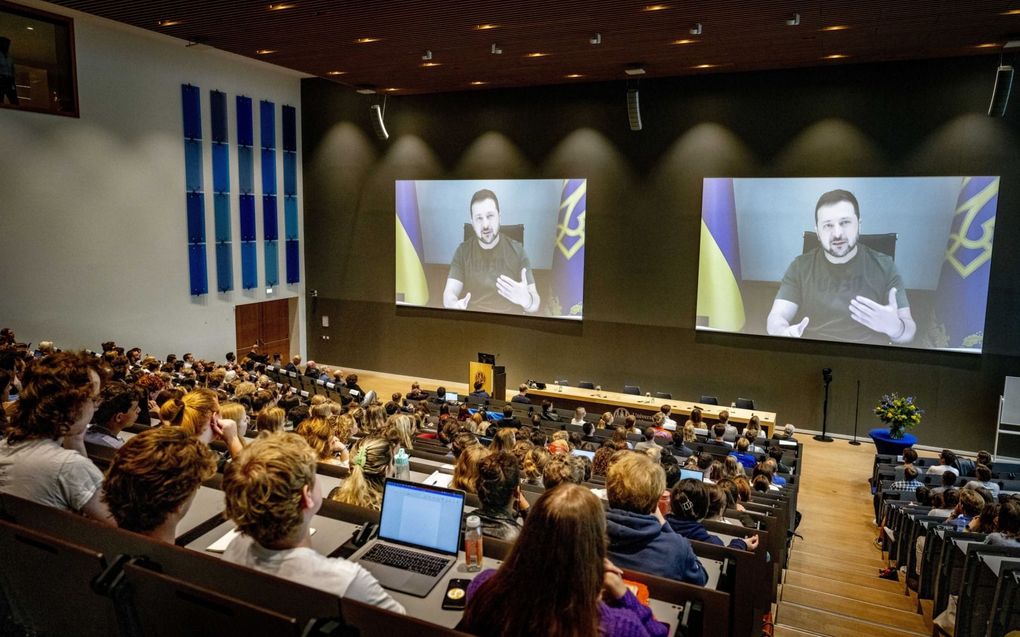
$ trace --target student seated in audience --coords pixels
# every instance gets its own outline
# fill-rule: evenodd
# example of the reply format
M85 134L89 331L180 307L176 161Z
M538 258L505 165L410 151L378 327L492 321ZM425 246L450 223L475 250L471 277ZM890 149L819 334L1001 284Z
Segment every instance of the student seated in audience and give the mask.
M140 412L139 400L140 392L125 383L110 382L101 390L99 402L93 418L95 424L89 426L85 433L85 442L115 449L123 445L125 441L119 436L122 431L136 422Z
M653 425L652 427L655 437L665 440L672 440L673 434L677 428L669 429L665 427L666 419L666 415L662 412L654 414L652 419Z
M748 438L742 436L736 440L735 450L730 452L729 457L733 457L738 462L745 468L752 469L757 465L758 461L757 456L750 452L750 442Z
M712 437L711 442L717 445L733 448L734 444L731 442L725 440L726 426L722 423L716 423L711 430Z
M477 493L478 472L481 461L491 453L490 449L479 444L467 447L463 450L455 463L451 487L462 490L468 493Z
M488 449L493 452L504 451L511 452L516 444L516 430L513 428L505 428L496 430Z
M718 420L718 424L722 424L725 428L724 436L724 440L731 443L735 442L739 434L738 428L729 422L730 413L726 410L719 411Z
M610 557L621 566L651 574L701 585L707 583L708 575L686 539L672 530L656 507L665 488L665 475L663 469L644 454L625 452L610 465L606 483L610 509L606 513Z
M697 480L687 479L679 482L670 492L670 514L666 517L666 521L674 531L690 540L707 542L722 546L723 542L719 537L708 532L702 522L708 515L710 499L709 492L711 486ZM757 534L745 539L735 538L728 543L730 548L753 551L757 548L759 540Z
M258 414L256 421L256 428L258 432L271 431L279 431L283 430L286 419L286 413L282 407L271 407Z
M412 383L410 391L406 395L407 400L418 401L426 399L428 397L428 393L422 389L419 382L416 381Z
M647 427L642 433L642 440L634 445L634 450L643 452L647 449L654 448L658 446L654 441L655 435L655 428L651 427Z
M660 412L663 416L663 428L670 432L676 431L678 427L677 421L671 418L671 406L668 404L663 404L660 408Z
M944 472L949 471L959 476L960 473L957 467L957 457L955 453L948 449L944 449L940 452L939 459L939 464L928 468L927 474L933 476L941 476Z
M385 430L387 432L387 437L391 437L396 440L399 447L403 447L409 454L413 449L413 441L416 432L414 426L414 421L410 416L402 413L391 415L386 421Z
M672 455L685 458L691 456L694 452L693 448L688 445L692 445L697 442L693 425L688 426L686 423L683 428L678 429L672 433L672 443L667 449Z
M601 445L601 441L594 436L595 427L593 423L589 422L585 422L581 425L582 429L579 442L575 444L575 448L579 448L583 450L593 452L598 450Z
M519 518L527 517L528 503L521 493L520 482L520 470L516 458L511 454L504 452L496 452L488 455L478 466L477 493L482 506L474 513L480 517L482 523L481 528L484 535L511 542L517 539L522 527Z
M146 430L133 437L117 450L107 472L103 486L103 499L120 528L146 535L168 543L175 542L177 525L187 512L202 483L216 474L217 456L208 446L178 427L159 427Z
M744 466L735 455L730 455L725 458L723 465L723 477L729 479L739 476L746 476L746 471Z
M989 534L985 541L991 545L999 546L1020 547L1020 496L1014 495L1004 501L998 509L995 521L995 531Z
M498 427L503 428L509 427L516 428L520 427L521 423L513 416L513 408L508 404L502 408L502 418L496 423Z
M904 480L894 481L889 488L890 491L901 492L912 492L925 484L917 480L918 473L917 469L911 465L906 465L903 470Z
M221 419L228 419L234 421L237 425L237 431L239 439L243 442L246 433L250 426L251 420L245 408L241 403L231 402L221 402L219 409L219 415Z
M955 487L958 481L958 477L955 473L947 471L942 474L940 479L941 485L931 489L933 494L941 493L951 488Z
M772 437L775 439L791 441L796 442L794 435L796 431L795 425L787 423L781 431L775 432Z
M22 387L7 429L5 441L0 444L0 491L48 506L81 513L105 524L116 525L101 497L102 472L85 456L84 439L86 428L94 413L100 393L102 372L98 359L85 353L60 352L29 363L22 374Z
M350 453L345 444L343 444L325 418L319 417L313 417L304 421L297 427L296 431L316 453L318 461L325 464L331 464L349 468Z
M777 472L778 467L777 462L771 458L766 458L760 463L764 468L768 470L771 482L779 487L785 486L787 482L786 478L777 475L778 471Z
M580 426L585 424L586 410L583 406L577 406L575 410L574 414L571 420L572 425Z
M993 499L997 500L1000 490L1000 484L991 481L991 471L989 467L983 464L977 464L975 470L976 480L971 480L964 485L964 489L973 489L984 488L989 491Z
M968 524L965 530L976 533L989 534L996 530L996 525L995 521L998 515L999 505L995 503L990 503L986 502L980 513L974 516Z
M777 473L792 474L794 469L790 466L783 463L783 458L784 452L782 448L778 447L769 447L765 452L768 457L775 461Z
M485 390L484 386L485 386L484 382L475 382L473 385L473 390L470 394L471 397L484 400L490 400L490 394Z
M543 486L543 473L545 467L551 459L551 455L544 447L533 445L526 455L522 463L522 482L526 484L539 486Z
M332 500L375 510L380 510L385 479L393 474L393 457L392 448L388 440L379 436L366 436L358 441L350 453L350 476L339 486L334 488L329 495Z
M466 421L470 418L470 413L469 408L467 404L462 404L457 407L459 408L455 417L457 421L462 423Z
M555 409L551 400L546 399L542 401L541 408L541 416L543 420L559 421L560 417Z
M612 428L613 424L613 416L611 412L604 412L596 424L596 429L601 429Z
M242 534L233 540L223 555L225 560L348 598L400 613L405 611L379 584L371 574L358 564L341 559L324 557L312 548L310 530L313 517L321 507L322 497L316 479L316 453L296 434L275 432L266 434L252 442L224 472L223 485L227 514L237 525Z
M458 629L486 637L529 637L537 635L556 637L601 635L605 637L666 637L669 628L653 618L650 609L639 602L621 580L621 571L607 559L605 518L600 500L583 486L564 485L545 492L532 508L516 543L498 571L490 569L478 574L468 587L466 611Z
M451 450L454 458L459 458L465 449L470 446L475 446L480 444L476 435L467 431L461 431L455 435L451 444Z
M189 392L182 397L169 402L161 408L161 414L165 412L168 417L168 424L172 426L180 426L187 432L207 444L216 438L223 440L231 457L235 457L244 448L238 436L237 423L228 419L222 419L218 416L220 407L215 391L205 388L199 388Z
M511 402L518 403L527 404L531 404L531 399L527 396L528 388L527 384L520 384L518 393L511 398Z
M685 427L689 422L693 427L695 429L706 429L705 423L703 421L703 413L701 409L697 407L694 407L691 412L689 418L685 422Z
M584 479L584 467L575 457L561 453L553 454L543 469L542 480L543 485L547 490L567 482L581 484Z
M976 490L968 489L963 489L959 491L959 501L953 513L947 521L946 525L951 526L959 530L964 530L973 518L981 513L985 504L985 500Z

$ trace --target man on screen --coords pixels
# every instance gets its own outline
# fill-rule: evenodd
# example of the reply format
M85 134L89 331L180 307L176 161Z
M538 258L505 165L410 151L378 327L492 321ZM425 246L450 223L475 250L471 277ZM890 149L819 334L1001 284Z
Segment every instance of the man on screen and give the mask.
M470 205L470 218L476 237L462 242L454 254L443 295L443 303L446 308L508 313L538 311L540 301L530 263L522 244L500 233L500 213L498 199L492 191L484 188L473 195Z
M767 319L767 332L772 335L882 344L905 344L913 340L916 330L902 280L891 257L858 243L860 232L860 214L858 201L852 193L844 190L835 190L821 195L816 207L816 231L820 246L795 258L786 272Z

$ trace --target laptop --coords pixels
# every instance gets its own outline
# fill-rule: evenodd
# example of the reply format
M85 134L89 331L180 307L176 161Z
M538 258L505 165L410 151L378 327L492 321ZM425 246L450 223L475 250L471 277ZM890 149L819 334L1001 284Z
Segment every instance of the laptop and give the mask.
M457 402L459 397L457 393L447 391L445 395L445 402Z
M350 557L373 574L383 587L418 597L426 597L436 584L457 561L465 495L463 491L387 478L384 488L378 536Z
M680 480L693 479L698 481L702 481L705 474L701 471L686 469L682 468L680 472Z

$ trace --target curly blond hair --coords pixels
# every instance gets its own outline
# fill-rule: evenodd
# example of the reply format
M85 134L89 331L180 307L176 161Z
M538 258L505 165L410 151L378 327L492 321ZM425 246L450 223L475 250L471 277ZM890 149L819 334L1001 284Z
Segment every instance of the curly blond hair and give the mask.
M619 458L614 458L609 466L606 483L608 500L611 507L635 513L644 514L652 513L666 485L664 469L647 455L635 452L623 452Z
M146 430L133 437L117 450L105 478L102 497L120 527L137 533L147 533L161 526L170 514L179 509L203 483L216 473L217 457L213 451L181 428L173 427L160 427Z
M452 488L460 489L470 493L477 493L477 486L479 474L479 468L481 461L491 453L490 449L479 444L466 447L461 453L456 462L451 483Z
M187 393L182 398L168 401L160 408L161 418L166 415L168 424L180 427L190 434L197 437L203 434L207 425L208 417L219 410L219 404L216 391L206 388L198 388Z
M379 436L368 436L360 440L351 451L350 476L338 487L331 492L329 497L336 501L376 510L381 508L383 486L393 458L392 447L387 439Z
M222 486L226 503L226 513L237 525L239 530L263 546L268 546L292 537L303 521L304 509L302 503L304 487L314 488L317 459L315 451L297 434L279 431L263 434L252 442L225 470Z
M296 429L296 433L302 436L311 447L315 450L319 460L324 460L332 456L332 450L331 439L333 436L333 429L324 417L314 417L302 421Z

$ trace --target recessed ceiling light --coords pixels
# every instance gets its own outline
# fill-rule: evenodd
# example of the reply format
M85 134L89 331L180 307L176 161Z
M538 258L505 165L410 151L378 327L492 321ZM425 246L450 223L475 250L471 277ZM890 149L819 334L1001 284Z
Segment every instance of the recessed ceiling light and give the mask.
M530 58L538 58L547 56L550 54L543 52L530 52L532 53L527 53L525 57Z
M485 81L474 81L470 82L470 85L475 86L481 86L487 84L487 82Z
M849 57L848 55L844 54L832 54L830 55L824 56L820 59L832 60L841 59L845 59Z
M837 31L846 30L850 28L848 25L830 25L832 26L827 26L820 29L822 31L827 31L825 32L833 31Z
M27 25L26 30L33 31L35 30L34 27L30 26L28 26Z
M388 88L382 89L386 92L395 92L401 90L401 89L393 87Z
M661 4L653 4L649 5L645 5L642 9L642 11L647 12L652 12L666 10L670 8L669 5Z
M433 62L427 62L420 65L424 68L432 68L436 67L441 66L441 63Z
M575 73L571 74L570 74L563 76L567 79L574 79L586 77L584 76L586 75Z
M274 53L278 52L276 51L278 50L266 49L258 49L260 50L256 50L256 54L259 55L266 55Z
M692 44L698 41L691 39L680 39L672 41L673 46L674 45L683 45Z
M363 37L355 40L355 43L361 44L372 43L377 42L381 40L381 38L367 37Z
M275 3L268 5L268 9L273 11L284 10L294 8L297 4L289 3Z
M1011 9L1004 12L1000 15L1020 15L1020 8L1016 8L1018 9Z
M178 20L159 20L157 23L158 26L166 27L173 26L181 24L182 21Z
M479 24L474 26L474 30L489 30L499 28L499 25L495 24L488 23Z
M336 76L345 75L347 71L335 70L333 71L329 71L326 75L332 76Z
M701 64L690 67L693 69L708 69L718 67L716 66L720 66L716 64Z
M975 48L996 48L1000 46L998 43L984 43L976 45L975 44Z

